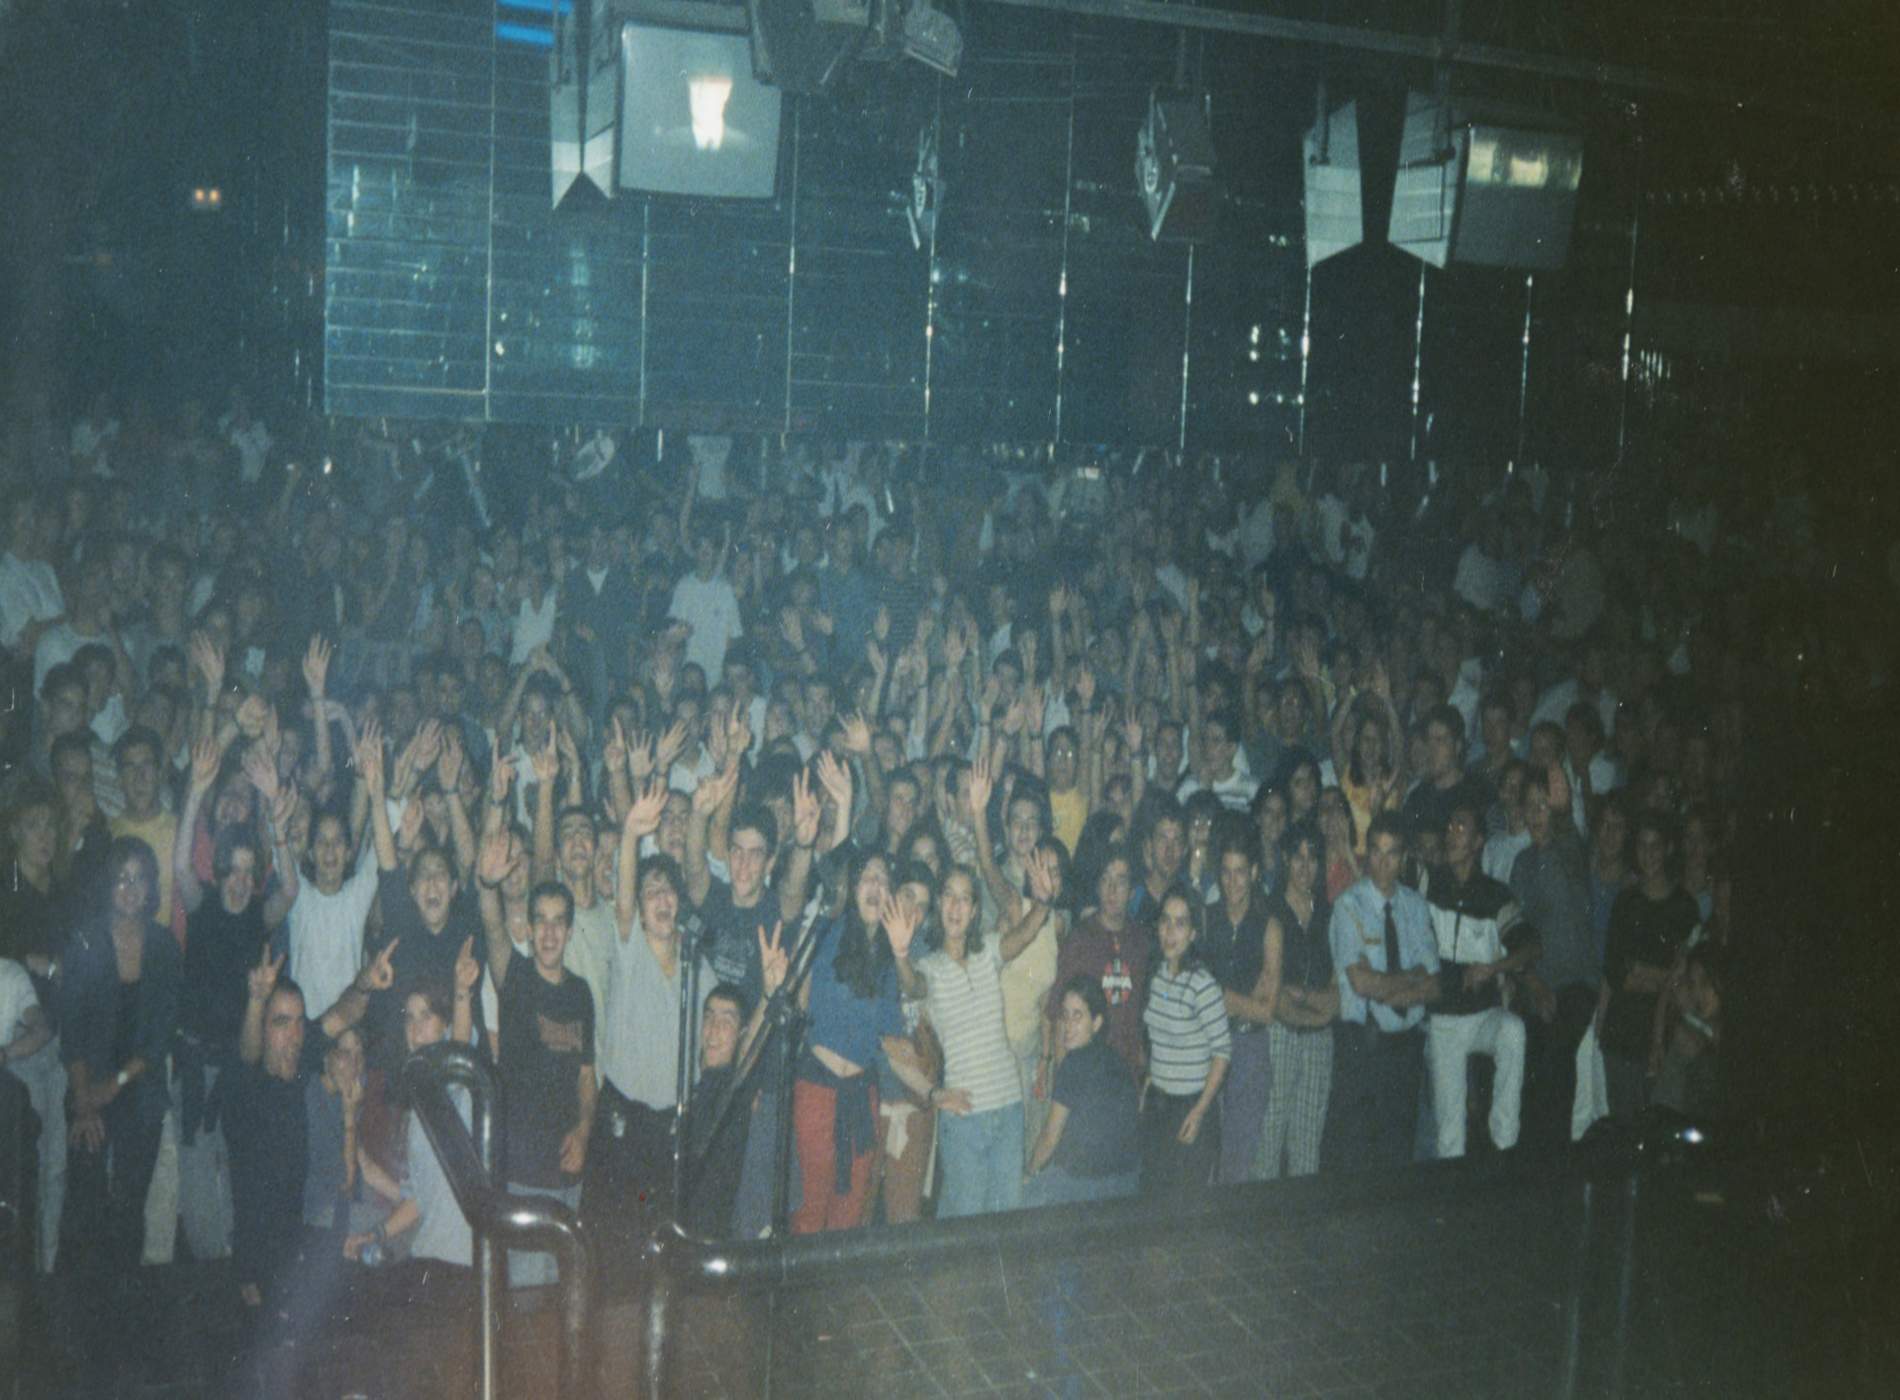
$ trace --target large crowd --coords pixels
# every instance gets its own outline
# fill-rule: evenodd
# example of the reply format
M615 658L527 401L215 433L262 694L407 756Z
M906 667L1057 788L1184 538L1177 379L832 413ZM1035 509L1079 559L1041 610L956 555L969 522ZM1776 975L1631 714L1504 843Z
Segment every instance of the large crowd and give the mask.
M1660 1105L1703 1118L1725 1110L1733 847L1750 687L1778 643L1728 577L1804 546L1693 487L1634 522L1601 483L1504 468L1459 477L1255 460L938 454L866 443L665 438L655 453L597 436L532 473L483 468L473 435L433 448L386 422L281 444L236 394L221 419L193 409L134 433L103 395L76 419L60 469L11 467L0 569L6 878L0 880L0 1072L22 1081L37 1119L39 1265L73 1282L81 1336L111 1335L144 1263L225 1257L260 1326L281 1325L347 1269L470 1266L471 1234L399 1081L406 1052L451 1038L494 1065L510 1189L561 1198L611 1237L677 1212L698 1234L736 1236L823 1231L1506 1151L1557 1156L1595 1121ZM515 1251L512 1283L551 1281L552 1257ZM757 1050L794 1034L784 1081ZM672 1200L675 1134L697 1166Z

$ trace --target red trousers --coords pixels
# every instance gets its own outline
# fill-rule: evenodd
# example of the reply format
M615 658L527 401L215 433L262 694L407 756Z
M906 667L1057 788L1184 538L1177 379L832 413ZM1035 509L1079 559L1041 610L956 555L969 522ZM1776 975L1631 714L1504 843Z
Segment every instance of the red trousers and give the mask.
M850 1190L842 1195L837 1191L834 1135L837 1095L831 1088L800 1079L794 1082L793 1129L802 1182L802 1202L791 1218L792 1233L799 1234L854 1228L865 1223L876 1149L875 1141L854 1157L850 1166ZM877 1122L877 1092L875 1086L870 1089L872 1121Z

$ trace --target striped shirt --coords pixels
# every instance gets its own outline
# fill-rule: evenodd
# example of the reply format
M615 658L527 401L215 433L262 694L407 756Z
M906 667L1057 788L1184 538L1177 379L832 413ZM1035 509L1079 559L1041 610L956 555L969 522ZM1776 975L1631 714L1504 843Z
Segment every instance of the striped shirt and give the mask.
M919 959L915 969L927 983L927 1015L943 1048L945 1062L943 1080L944 1088L967 1090L975 1113L1007 1107L1021 1101L1021 1086L1017 1066L1005 1036L1000 975L1002 964L998 947L993 942L966 956L961 965L940 950Z
M1149 1071L1154 1088L1177 1097L1201 1093L1215 1059L1226 1060L1231 1057L1231 1036L1221 987L1211 973L1199 965L1172 974L1160 963L1151 972L1148 1000L1143 1017L1150 1044Z

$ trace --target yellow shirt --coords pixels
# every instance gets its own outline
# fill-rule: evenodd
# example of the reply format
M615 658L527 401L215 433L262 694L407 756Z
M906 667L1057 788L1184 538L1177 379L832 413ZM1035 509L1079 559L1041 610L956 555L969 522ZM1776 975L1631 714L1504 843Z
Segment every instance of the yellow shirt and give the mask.
M1049 797L1055 833L1072 857L1088 815L1085 793L1078 787L1065 792L1050 791Z
M110 820L110 829L114 837L131 836L147 842L156 858L159 880L159 906L155 921L169 929L172 918L173 876L173 849L178 823L176 814L162 810L144 821L135 821L122 815Z
M1057 966L1059 914L1051 912L1028 946L1012 961L1005 964L999 978L1003 1004L1005 1033L1013 1051L1024 1054L1032 1044L1039 1044L1045 999L1055 980Z

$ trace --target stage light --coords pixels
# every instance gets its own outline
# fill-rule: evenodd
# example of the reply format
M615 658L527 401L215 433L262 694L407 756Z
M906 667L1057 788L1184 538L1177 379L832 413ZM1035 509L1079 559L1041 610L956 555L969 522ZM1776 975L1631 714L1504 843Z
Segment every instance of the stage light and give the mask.
M201 186L192 188L189 208L195 213L219 213L222 208L222 192L219 186Z

